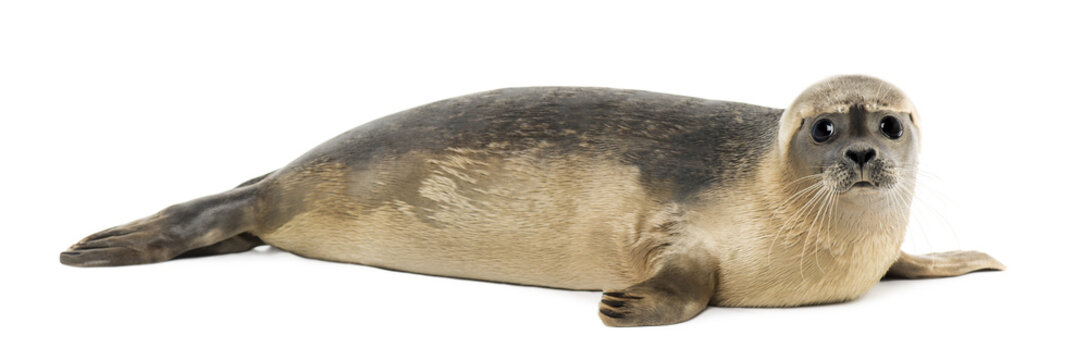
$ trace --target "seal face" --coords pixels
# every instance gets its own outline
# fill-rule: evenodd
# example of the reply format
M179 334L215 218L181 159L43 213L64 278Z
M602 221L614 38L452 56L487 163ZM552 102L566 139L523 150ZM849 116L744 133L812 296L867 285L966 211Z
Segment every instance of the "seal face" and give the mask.
M810 119L803 119L801 130L797 132L790 153L792 168L800 174L806 169L815 169L801 164L821 164L824 179L830 188L838 192L894 189L901 184L904 176L900 171L913 171L916 161L914 135L916 131L911 123L903 124L901 118L909 119L910 114L887 112L870 113L859 107L852 107L847 114L820 114ZM894 124L896 137L882 136L881 124Z
M862 95L854 98L846 96L829 94L823 89L813 89L802 96L812 97L835 97L841 99L838 103L826 102L821 106L797 106L798 110L788 115L799 118L799 126L788 143L788 163L795 176L802 177L822 173L823 180L832 191L846 193L852 190L859 192L874 190L907 192L912 184L903 184L904 179L910 183L917 166L918 130L915 124L913 105L897 90L872 78L854 77L851 83L856 84L869 82L868 86L877 89L879 93Z
M640 91L596 88L525 88L496 90L436 102L369 122L322 144L281 169L249 181L232 190L168 207L155 215L88 236L61 254L61 263L78 266L128 265L243 251L266 244L307 257L438 275L561 288L604 290L598 310L601 320L615 326L670 324L690 319L710 304L722 306L786 306L843 301L861 296L885 275L913 278L957 275L981 269L1003 269L1002 265L983 253L958 252L913 256L899 251L907 223L920 139L917 112L902 92L877 78L841 75L807 88L787 110Z

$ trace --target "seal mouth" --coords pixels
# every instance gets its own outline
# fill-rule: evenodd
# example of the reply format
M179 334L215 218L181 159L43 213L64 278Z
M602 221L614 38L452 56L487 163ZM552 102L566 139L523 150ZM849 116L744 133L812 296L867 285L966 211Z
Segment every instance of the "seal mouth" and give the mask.
M848 190L855 189L874 189L879 186L878 185L878 184L865 180L861 180L854 183L848 188Z

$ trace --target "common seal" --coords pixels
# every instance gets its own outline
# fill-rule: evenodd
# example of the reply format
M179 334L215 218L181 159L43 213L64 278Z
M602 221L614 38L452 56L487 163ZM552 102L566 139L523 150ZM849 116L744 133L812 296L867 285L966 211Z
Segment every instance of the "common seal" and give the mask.
M109 266L159 262L181 257L232 253L267 244L305 257L453 277L571 289L604 290L598 314L607 326L672 324L690 319L708 306L780 307L839 302L858 298L886 275L910 278L953 276L984 269L1003 270L1003 265L984 253L960 251L917 256L901 252L914 187L919 141L919 120L912 102L895 86L867 76L838 76L810 86L786 110L641 91L600 88L509 88L438 101L369 122L323 143L281 169L249 181L232 190L171 206L152 216L91 235L60 254L61 263L78 266Z

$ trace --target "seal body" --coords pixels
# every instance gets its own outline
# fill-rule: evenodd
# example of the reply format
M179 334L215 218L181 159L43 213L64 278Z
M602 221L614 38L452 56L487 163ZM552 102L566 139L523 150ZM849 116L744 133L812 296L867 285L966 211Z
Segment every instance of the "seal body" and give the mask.
M306 257L437 275L570 289L604 290L600 317L609 325L666 324L690 319L708 304L727 306L790 306L850 300L863 294L892 269L907 277L944 276L1001 265L984 261L943 274L910 262L898 249L906 229L918 137L913 106L896 90L879 94L884 82L860 76L812 87L787 110L641 91L600 88L512 88L479 93L433 103L368 122L321 145L281 169L226 192L170 207L159 214L89 236L60 256L63 263L85 266L120 265L243 251L264 243ZM889 117L900 127L899 137L874 138L872 134L888 133ZM834 123L853 134L821 137ZM946 262L964 264L963 257L947 256Z
M574 88L521 88L487 92L435 103L370 122L327 142L263 181L267 221L253 233L271 245L308 257L358 263L422 273L574 289L618 288L648 276L653 266L646 261L665 246L657 232L678 231L688 207L706 200L705 189L755 180L758 157L771 147L780 110L735 103L625 90ZM283 206L284 201L304 207Z

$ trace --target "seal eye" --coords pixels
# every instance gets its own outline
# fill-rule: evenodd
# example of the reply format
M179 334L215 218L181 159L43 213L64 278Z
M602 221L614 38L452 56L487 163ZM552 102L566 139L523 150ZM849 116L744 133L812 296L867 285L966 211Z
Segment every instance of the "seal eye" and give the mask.
M903 134L903 129L900 120L895 117L891 116L886 116L880 121L879 126L880 130L883 134L891 139L896 139L900 138Z
M812 129L812 135L813 139L817 142L824 142L828 140L834 133L834 126L832 121L828 119L824 118L816 121Z

